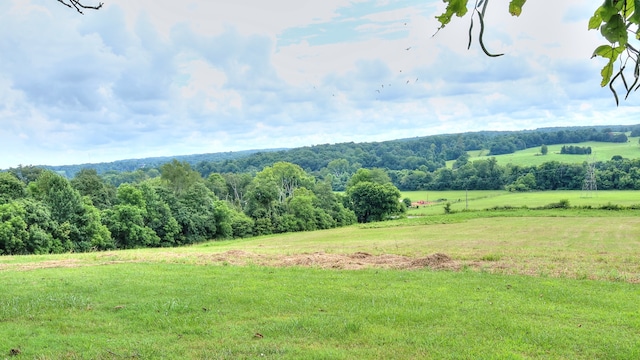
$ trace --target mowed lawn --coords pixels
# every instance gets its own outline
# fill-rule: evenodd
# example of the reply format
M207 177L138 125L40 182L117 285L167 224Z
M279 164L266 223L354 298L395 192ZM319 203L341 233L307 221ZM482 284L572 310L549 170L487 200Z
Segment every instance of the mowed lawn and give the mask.
M291 359L452 359L501 358L516 359L627 359L640 358L640 287L640 214L635 211L521 210L510 212L469 212L428 216L321 231L267 236L168 249L144 249L101 253L0 257L0 357L44 359L110 359L135 358L249 359L256 358ZM283 266L282 259L294 256L324 256L356 253L374 257L392 253L417 259L435 253L446 254L451 260L447 270L434 270L428 267L403 270L375 267L353 270L311 263L306 266ZM237 254L260 254L237 262Z

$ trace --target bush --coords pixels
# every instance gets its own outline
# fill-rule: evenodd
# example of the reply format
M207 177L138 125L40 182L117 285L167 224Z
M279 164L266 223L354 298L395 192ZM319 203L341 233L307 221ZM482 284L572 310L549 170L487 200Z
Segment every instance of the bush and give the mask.
M605 210L622 210L625 208L619 205L610 202L606 204L600 206L600 209Z
M249 237L253 236L254 228L254 221L248 216L243 213L238 212L234 212L231 217L231 222L232 234L233 238L242 238Z
M569 209L570 207L570 203L568 199L561 199L559 202L555 203L551 203L547 205L540 207L540 209Z
M445 214L450 214L452 212L451 208L451 204L452 203L448 202L444 205L444 210Z

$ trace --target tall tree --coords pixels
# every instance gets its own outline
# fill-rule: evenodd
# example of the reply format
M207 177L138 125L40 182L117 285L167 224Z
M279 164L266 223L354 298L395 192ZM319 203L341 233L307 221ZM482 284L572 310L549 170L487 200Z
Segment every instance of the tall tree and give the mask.
M161 174L161 178L167 182L170 189L178 196L182 195L186 191L195 183L202 180L201 175L196 171L192 169L189 163L185 162L180 162L174 159L172 161L161 166L160 170Z
M351 208L357 217L358 222L364 223L368 222L385 220L394 215L401 213L403 209L399 201L401 195L399 190L391 183L380 184L367 181L362 181L347 189L346 193Z
M7 172L0 172L0 204L4 204L23 197L26 195L25 186L19 179L12 174Z
M73 247L69 250L80 251L88 251L94 248L101 248L104 244L108 244L110 235L108 230L101 223L100 214L93 205L83 202L81 195L71 185L68 180L57 174L50 171L44 171L36 181L29 184L28 191L35 198L42 201L51 210L51 218L59 224L57 233L57 237L64 243L70 241Z
M11 173L27 185L32 182L35 181L44 170L44 169L39 167L28 165L30 166L26 166L20 165L16 168L10 168L9 171Z
M24 219L25 214L25 210L16 203L0 204L0 255L6 254L10 255L17 254L26 254L26 244L28 240L29 234L27 230L27 225Z
M360 168L356 172L349 180L347 183L347 188L354 186L360 182L371 182L379 184L391 183L391 180L387 173L382 169L377 168L371 169Z
M543 144L541 145L541 149L540 151L542 155L547 155L548 153L548 149L547 145Z
M138 187L142 193L146 211L143 217L144 223L155 232L160 239L160 246L166 247L174 245L177 237L180 232L180 226L172 214L169 205L161 198L157 192L158 188L154 186L149 182L143 182Z
M105 221L112 235L114 241L117 247L126 249L129 248L158 246L160 243L160 238L152 229L145 224L145 218L147 214L146 202L142 191L131 184L123 184L118 187L117 194L118 204L105 211Z
M91 200L94 206L95 206L99 209L105 209L111 207L116 197L116 190L114 186L105 183L101 177L97 173L95 169L84 168L79 171L71 181L71 185L83 196L88 196Z

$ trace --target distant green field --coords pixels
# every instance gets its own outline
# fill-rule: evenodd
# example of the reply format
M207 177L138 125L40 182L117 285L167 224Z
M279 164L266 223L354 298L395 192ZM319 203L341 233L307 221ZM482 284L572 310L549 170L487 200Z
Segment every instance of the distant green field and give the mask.
M540 155L540 147L531 148L519 151L512 154L498 155L495 157L499 164L504 165L509 163L522 166L536 166L545 162L556 161L563 163L581 163L588 160L589 155L569 155L559 154L563 145L571 145L585 147L591 147L596 161L604 161L609 160L616 155L631 159L640 158L640 146L638 137L630 138L628 143L623 143L589 142L553 145L548 145L548 154L544 156ZM487 149L478 151L469 151L470 161L489 158ZM455 161L448 161L446 166L451 167Z
M588 193L581 191L569 191L517 192L510 192L502 190L486 191L467 191L406 191L401 193L403 198L408 197L413 202L424 201L425 205L409 210L409 215L426 215L443 213L443 207L446 202L451 202L451 209L457 211L465 209L476 210L507 206L516 207L538 207L558 202L564 199L569 200L571 206L589 206L596 207L610 203L626 206L640 204L640 191L599 191Z

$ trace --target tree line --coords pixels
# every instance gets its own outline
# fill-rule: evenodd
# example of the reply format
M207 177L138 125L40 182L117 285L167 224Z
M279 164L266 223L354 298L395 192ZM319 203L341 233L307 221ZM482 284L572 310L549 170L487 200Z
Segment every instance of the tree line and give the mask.
M453 168L442 168L432 172L420 170L405 170L388 172L393 184L403 191L430 190L494 190L505 189L511 191L577 190L582 189L589 164L585 162L578 164L569 164L556 161L546 162L537 166L523 166L510 164L498 165L494 157L465 163ZM601 190L640 190L640 159L626 159L615 155L612 160L595 162L597 188Z
M487 155L500 155L538 146L593 141L628 141L624 132L636 130L637 126L600 126L595 127L542 128L537 130L502 132L490 131L437 135L381 142L326 144L289 149L253 150L249 151L194 155L175 157L178 161L187 162L205 178L212 173L255 173L278 162L287 162L297 164L306 171L315 175L327 168L332 161L343 159L354 168L382 168L391 170L416 169L423 167L430 171L445 167L446 161L457 159L468 151L485 150ZM95 168L99 175L109 174L116 179L121 172L132 172L139 169L148 170L156 169L173 158L147 158L149 159L126 160L109 163L61 166L47 166L50 170L62 172L70 179L83 168ZM333 164L329 171L342 172L340 166ZM343 192L347 179L342 179L340 188L334 188Z
M585 147L569 145L563 145L561 149L561 154L582 155L586 154L588 155L592 153L592 150L590 146Z
M377 221L401 214L405 209L398 190L383 170L358 169L349 180L345 194L334 193L328 181L319 181L296 164L279 162L265 168L253 175L246 173L211 174L205 179L187 163L174 160L159 167L156 177L138 176L136 181L122 183L117 187L109 183L93 169L82 169L71 181L52 171L30 166L14 168L7 172L0 172L0 254L37 254L151 247L166 247L197 243L205 241L238 238L266 234L325 229L361 222Z

